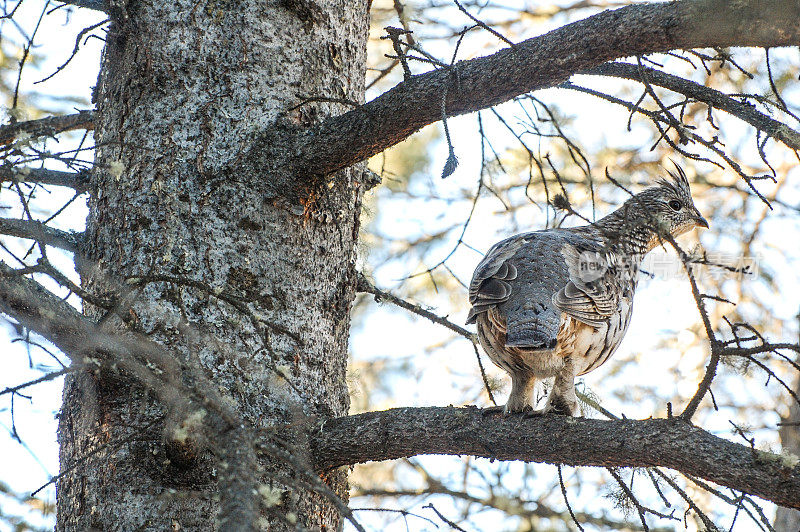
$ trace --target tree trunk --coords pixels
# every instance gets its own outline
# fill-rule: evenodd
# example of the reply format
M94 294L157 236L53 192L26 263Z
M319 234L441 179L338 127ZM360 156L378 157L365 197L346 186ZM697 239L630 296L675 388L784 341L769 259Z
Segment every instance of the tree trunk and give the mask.
M350 306L355 288L354 258L362 190L359 168L345 169L330 186L280 196L269 187L278 178L265 170L232 175L224 169L239 166L256 131L291 131L347 109L340 103L312 103L290 110L305 98L320 97L362 102L369 2L341 0L180 0L171 2L112 2L114 25L108 36L97 90L96 167L91 180L83 285L96 291L122 286L134 287L117 305L118 314L188 364L197 364L247 423L257 430L311 415L343 416L349 404L345 377ZM176 411L124 373L82 371L66 379L59 431L62 478L57 487L58 530L211 530L218 526L220 464L201 437L185 434L204 413ZM276 460L259 464L256 474L262 488L260 527L291 528L295 519L310 529L336 530L340 525L338 513L327 499L296 486L289 467ZM340 498L347 497L346 474L336 471L324 479ZM94 318L104 317L97 307L84 310ZM275 148L275 158L288 157ZM117 317L105 321L113 328Z

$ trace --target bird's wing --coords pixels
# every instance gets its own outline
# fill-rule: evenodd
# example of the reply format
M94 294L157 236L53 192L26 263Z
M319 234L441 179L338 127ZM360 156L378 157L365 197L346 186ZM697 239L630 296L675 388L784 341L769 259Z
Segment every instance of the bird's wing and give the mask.
M618 255L599 249L590 241L588 246L580 239L562 246L561 253L569 271L569 282L553 296L553 302L558 309L584 323L594 326L599 326L606 322L610 316L619 311L621 299L632 297L632 288L635 281L635 272L631 269L635 264Z
M524 235L516 235L495 244L484 257L475 270L469 289L469 301L473 306L468 315L467 323L474 323L478 314L506 301L511 293L512 289L510 283L519 275L515 263L509 261L525 243Z
M469 299L473 306L469 314L467 323L473 323L480 313L496 309L505 321L507 346L535 349L550 349L555 346L562 313L553 303L553 295L564 287L569 281L569 273L564 258L560 253L568 233L562 230L547 230L517 235L502 241L491 248L477 268L470 285Z

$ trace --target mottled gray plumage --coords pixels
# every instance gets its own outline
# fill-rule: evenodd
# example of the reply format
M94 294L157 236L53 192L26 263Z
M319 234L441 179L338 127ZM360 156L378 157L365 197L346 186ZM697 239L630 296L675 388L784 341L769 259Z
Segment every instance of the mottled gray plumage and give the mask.
M543 411L574 415L578 409L574 389L574 378L600 366L612 355L624 335L631 317L633 297L643 256L657 245L666 234L677 236L699 225L707 228L707 223L694 206L685 173L679 167L677 173L627 200L620 208L599 221L583 227L537 231L515 235L494 245L476 268L469 290L470 310L466 323L476 323L481 344L492 361L512 376L512 389L505 412L531 411L533 386L537 380L555 377L553 390Z

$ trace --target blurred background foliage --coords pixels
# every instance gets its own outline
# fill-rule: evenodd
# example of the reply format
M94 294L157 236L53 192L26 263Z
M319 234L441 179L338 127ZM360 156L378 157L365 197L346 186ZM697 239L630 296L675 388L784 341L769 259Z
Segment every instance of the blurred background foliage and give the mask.
M496 241L517 232L586 223L551 206L555 194L564 194L573 209L591 221L611 211L628 196L604 176L605 172L635 193L678 162L689 174L696 200L712 229L680 239L681 246L699 259L723 265L696 267L703 292L725 299L707 304L713 327L723 340L733 338L729 323L746 323L773 341L797 342L800 300L797 247L785 245L798 237L798 159L795 153L733 117L663 88L652 87L660 103L647 95L641 82L576 75L570 82L628 102L629 108L566 87L538 92L480 113L448 120L460 169L445 181L439 179L448 150L440 123L369 161L371 169L383 177L383 185L367 196L363 221L362 268L379 287L462 325L468 307L465 286L482 254ZM356 466L353 476L353 506L381 507L417 513L385 512L385 527L430 529L420 516L435 519L430 502L467 530L578 530L567 509L555 466L495 463L466 458L422 457L412 460ZM678 411L691 398L708 362L708 341L675 252L659 250L675 272L642 279L634 322L621 350L602 369L585 376L579 386L585 395L617 415L666 417L668 402ZM414 404L490 404L470 343L455 335L431 333L432 325L363 293L356 302L352 383L354 412ZM780 452L779 422L787 420L793 399L785 386L797 390L797 371L789 361L773 354L760 359L772 374L748 359L727 357L698 415L698 424L735 440L752 439L757 447ZM641 62L742 99L772 117L797 127L799 58L797 50L771 50L768 67L763 49L728 49L656 55ZM369 83L373 97L403 79L389 41L380 39L388 25L412 30L415 56L429 54L449 64L458 38L471 21L448 2L374 0ZM607 471L563 468L561 476L578 523L586 530L639 530L643 528L628 497ZM470 13L516 42L623 2L478 2L461 2ZM720 528L740 530L771 529L774 510L770 505L742 503L738 494L666 473ZM704 530L707 526L667 481L646 470L619 472L646 505L679 521L649 516L650 529ZM649 117L629 109L636 106L653 113L666 106L691 131L707 142L682 142L674 129L663 136ZM457 59L489 54L505 44L478 28L462 38ZM490 387L501 405L509 380L484 358ZM380 342L380 336L419 339L411 342ZM752 273L738 274L724 268L744 266L743 257ZM426 71L431 65L410 61L411 70ZM752 180L755 193L726 159ZM432 392L431 372L442 377ZM585 415L603 417L589 404ZM362 348L361 335L377 339Z

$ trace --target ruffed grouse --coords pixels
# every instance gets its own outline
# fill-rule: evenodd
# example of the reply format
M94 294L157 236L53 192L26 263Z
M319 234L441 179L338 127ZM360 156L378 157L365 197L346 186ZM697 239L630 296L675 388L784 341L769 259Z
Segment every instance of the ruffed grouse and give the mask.
M493 362L512 376L512 388L504 412L556 413L574 416L577 412L577 400L574 389L574 378L595 369L608 360L620 343L630 322L639 266L644 255L660 243L667 233L675 237L698 226L709 227L693 203L688 182L682 169L676 173L669 172L671 179L660 179L657 185L631 197L617 210L594 223L582 227L549 229L516 235L495 244L476 268L469 289L470 310L467 323L477 322L479 342ZM533 411L532 398L535 381L555 377L551 393L543 410Z

